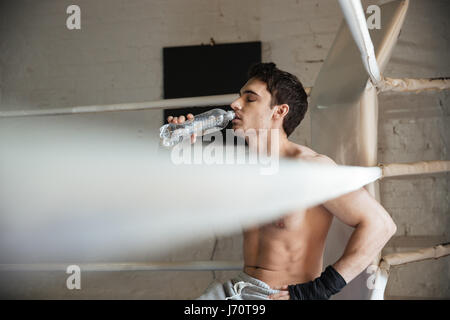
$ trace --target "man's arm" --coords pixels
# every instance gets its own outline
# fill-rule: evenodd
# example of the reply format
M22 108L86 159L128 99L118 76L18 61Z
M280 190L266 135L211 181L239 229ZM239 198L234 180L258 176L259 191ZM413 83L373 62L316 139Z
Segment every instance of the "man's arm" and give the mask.
M364 188L355 191L326 202L323 205L335 216L344 223L355 228L347 244L344 252L342 256L333 266L336 271L344 278L347 283L349 282L362 272L376 257L388 241L396 232L396 226L389 214ZM316 158L318 162L326 164L335 164L335 162L328 157L320 155Z
M327 267L321 276L309 282L295 285L286 285L276 288L281 291L270 296L271 299L282 300L292 299L296 300L315 299L328 299L339 291L365 269L371 263L387 242L396 233L396 226L387 212L363 187L362 188L356 191L346 194L323 204L333 215L346 224L355 228L348 242L341 258L332 266ZM308 161L332 165L337 165L332 159L322 155L312 156Z

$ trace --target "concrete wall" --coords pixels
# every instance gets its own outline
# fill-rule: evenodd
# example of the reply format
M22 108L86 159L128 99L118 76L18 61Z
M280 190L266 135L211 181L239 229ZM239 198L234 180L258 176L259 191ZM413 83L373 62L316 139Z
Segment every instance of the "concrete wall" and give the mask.
M262 1L252 0L191 0L162 0L30 1L20 0L0 3L0 109L5 110L34 109L155 100L162 98L162 48L166 46L196 45L209 42L211 36L218 43L262 40L264 61L274 61L281 68L296 74L306 87L312 87L343 17L335 0ZM41 298L115 298L184 299L197 297L213 279L223 280L236 272L132 272L82 273L82 290L67 290L65 286L67 275L62 272L3 272L0 276L0 288L10 297ZM422 160L449 160L449 92L413 94L384 94L380 99L379 162L404 162ZM381 184L381 201L398 225L397 233L383 252L405 251L449 241L449 174L420 177L383 180ZM445 0L411 0L410 9L396 49L384 75L392 77L441 77L450 75L448 21L444 13L449 12L450 4ZM445 258L438 261L427 261L392 269L386 298L410 297L428 297L449 298L450 259ZM190 245L162 256L150 253L138 259L161 261L199 260L242 260L242 237L237 234ZM96 115L113 125L123 120L143 139L150 137L162 123L162 111L139 111L133 112ZM81 7L81 30L69 31L65 26L67 6L74 3ZM303 123L292 135L292 141L309 146L310 142L310 119L308 113Z

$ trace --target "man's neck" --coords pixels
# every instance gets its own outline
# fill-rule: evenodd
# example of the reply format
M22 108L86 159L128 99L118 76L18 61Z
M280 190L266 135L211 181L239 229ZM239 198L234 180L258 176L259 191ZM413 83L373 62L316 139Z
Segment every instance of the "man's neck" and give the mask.
M253 149L259 153L263 152L268 155L272 155L274 153L278 153L279 157L284 157L288 155L290 151L291 143L288 139L286 134L284 130L278 129L270 129L265 134L258 133L257 144ZM252 148L251 143L252 139L246 139L249 144L250 148Z

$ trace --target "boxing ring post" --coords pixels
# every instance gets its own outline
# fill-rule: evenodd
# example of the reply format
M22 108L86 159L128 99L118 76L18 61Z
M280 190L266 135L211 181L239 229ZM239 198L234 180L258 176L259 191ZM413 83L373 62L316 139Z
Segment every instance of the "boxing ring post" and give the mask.
M416 163L394 164L377 164L378 94L386 91L407 92L419 92L427 90L440 90L449 89L450 83L449 78L433 79L391 79L381 75L389 60L406 16L409 1L393 1L381 6L383 30L371 30L369 35L360 1L356 0L339 0L347 23L342 25L311 93L312 145L315 150L333 157L340 164L354 164L366 166L378 165L383 171L383 178L398 176L446 172L450 171L450 161L425 161ZM359 282L359 288L353 284L353 293L347 292L354 298L364 298L368 292L368 299L384 299L384 292L388 278L390 256L381 258L381 251L370 267L376 266L375 285L370 287L369 282L359 277L351 282ZM365 187L379 202L379 180ZM349 79L345 85L338 83L339 76L345 73ZM362 56L362 64L354 63L353 59L357 59L358 51ZM330 234L338 232L342 234L346 232L340 225L341 230L330 230ZM340 127L336 126L336 122L341 123ZM356 42L357 49L351 42Z
M322 66L311 93L310 105L311 119L311 142L313 150L331 157L339 164L369 166L377 166L378 98L378 86L382 79L381 75L391 55L407 12L409 1L394 1L380 6L382 28L368 31L360 1L348 0L339 0L344 13L345 21L341 25L326 59ZM335 252L342 252L353 229L334 219L327 241L324 259L324 264L334 263L340 256ZM371 293L367 286L368 274L364 271L333 298L340 299L368 299ZM365 186L370 194L380 202L378 182ZM378 266L381 253L372 264ZM343 76L347 81L340 81Z
M381 76L376 57L373 44L369 33L363 8L360 0L339 0L340 5L349 29L358 48L361 54L361 60L373 84L378 84L381 80Z

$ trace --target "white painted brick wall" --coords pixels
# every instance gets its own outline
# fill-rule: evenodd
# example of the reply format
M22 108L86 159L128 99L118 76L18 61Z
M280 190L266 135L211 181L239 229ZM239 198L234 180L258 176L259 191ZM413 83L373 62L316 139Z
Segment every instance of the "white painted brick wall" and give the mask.
M297 75L306 87L312 86L343 18L336 0L287 0L283 1L255 0L132 0L79 0L75 1L61 0L20 0L0 3L0 109L13 110L156 100L162 97L162 48L166 46L196 45L209 42L211 36L218 43L262 40L263 60L276 62L278 66ZM125 298L183 299L197 297L213 278L224 280L235 272L125 272L121 273L88 273L83 276L82 290L77 292L65 290L66 273L0 273L0 286L15 296L34 298ZM444 159L449 160L449 92L434 94L386 94L380 97L379 162L393 162ZM385 74L392 77L441 77L450 75L450 41L448 37L449 23L444 13L449 12L450 4L447 0L411 0L410 11L393 56ZM449 240L449 174L414 178L384 180L381 184L381 200L398 224L397 236L439 236ZM396 268L392 272L387 291L388 296L449 297L449 257L436 263L428 262ZM236 235L218 239L213 239L168 253L164 256L148 254L147 259L174 261L199 259L238 260L242 255L242 236ZM162 111L140 111L135 112L95 115L113 123L124 121L143 138L150 137L161 124ZM82 31L70 31L65 28L66 6L77 3L82 9ZM310 146L310 118L307 112L304 122L292 135L293 141ZM402 250L388 247L385 251Z
M449 91L437 93L401 94L384 94L380 96L379 149L378 157L380 162L411 162L425 160L450 160L449 148L450 144ZM384 75L392 77L445 77L450 75L450 61L449 57L450 43L448 36L449 22L442 13L450 11L450 1L417 1L411 0L410 9L398 42ZM415 237L428 236L448 242L450 238L449 173L416 177L383 180L381 184L381 202L390 213L397 224L397 237L411 236ZM450 257L435 261L426 261L392 268L386 292L387 297L417 297L450 298ZM394 248L386 247L384 253L415 250L419 248Z

